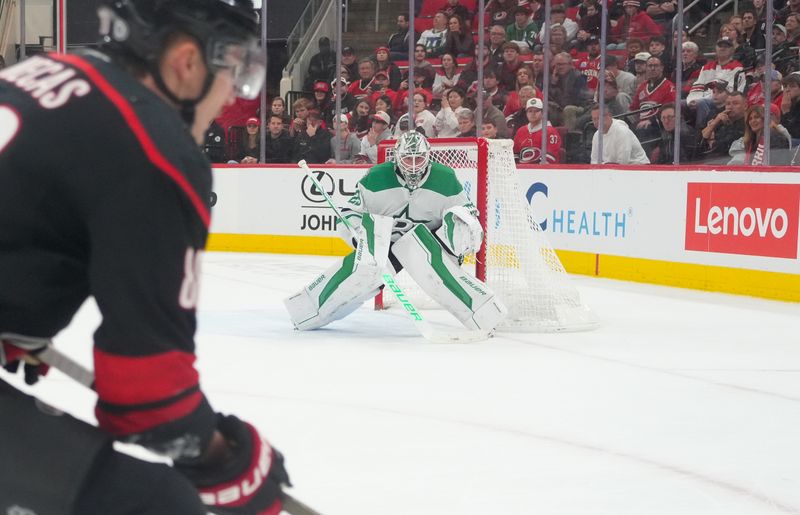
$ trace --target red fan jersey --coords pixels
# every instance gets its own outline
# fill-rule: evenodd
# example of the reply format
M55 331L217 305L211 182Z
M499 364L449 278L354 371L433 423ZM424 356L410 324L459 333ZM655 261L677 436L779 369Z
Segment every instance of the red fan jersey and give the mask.
M539 163L541 160L541 151L542 139L541 124L532 127L530 123L523 126L518 129L514 138L514 153L518 155L520 163ZM546 156L548 163L560 163L559 157L562 143L558 130L549 125L546 128L547 133Z
M650 110L641 112L640 119L647 119L656 116L658 111L657 106L669 103L674 103L676 99L676 89L673 83L667 79L663 79L656 84L646 81L640 84L635 93L630 106L631 111L639 109L653 107Z
M574 67L582 74L586 77L587 83L587 87L592 90L596 89L598 85L598 78L600 67L600 56L591 59L588 54L584 53L578 56L574 61Z

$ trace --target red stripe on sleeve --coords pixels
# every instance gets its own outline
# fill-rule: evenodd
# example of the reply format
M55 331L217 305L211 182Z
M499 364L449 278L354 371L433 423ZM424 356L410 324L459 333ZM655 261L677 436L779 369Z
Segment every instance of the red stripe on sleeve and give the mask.
M171 351L153 355L136 357L115 355L94 348L94 361L96 377L96 388L100 400L121 407L167 400L197 385L200 377L194 367L196 357L190 353L179 351Z
M179 419L192 413L200 403L203 397L202 393L198 391L165 407L141 410L136 410L125 413L114 413L104 410L99 406L95 408L95 415L101 428L113 435L118 436L141 433L163 424Z
M139 142L145 154L152 164L169 176L184 191L206 227L210 226L210 213L205 203L177 168L169 162L158 149L127 100L88 62L75 55L60 54L48 56L55 60L65 62L79 69L90 79L118 110Z

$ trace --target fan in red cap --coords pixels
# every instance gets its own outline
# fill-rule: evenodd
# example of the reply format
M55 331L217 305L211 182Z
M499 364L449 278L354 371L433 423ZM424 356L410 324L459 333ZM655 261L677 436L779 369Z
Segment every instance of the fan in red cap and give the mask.
M388 79L388 88L396 92L402 79L402 74L398 67L390 60L390 49L384 45L375 49L376 72L385 72Z

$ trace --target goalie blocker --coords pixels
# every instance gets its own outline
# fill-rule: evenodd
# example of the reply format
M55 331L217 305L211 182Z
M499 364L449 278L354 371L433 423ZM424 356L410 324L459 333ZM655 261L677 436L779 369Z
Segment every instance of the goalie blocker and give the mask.
M392 217L363 213L358 217L350 218L351 223L361 222L353 242L349 236L344 239L355 244L355 250L316 278L299 292L284 301L295 328L302 330L317 329L348 315L377 293L383 282L382 276L390 259L395 273L404 268L422 286L426 293L452 314L468 329L492 331L507 313L506 309L486 284L462 270L459 265L460 257L480 246L482 235L478 221L461 206L456 206L445 211L442 225L434 235L426 225L409 223L405 219L399 225ZM398 226L407 231L402 235L397 234ZM393 231L396 242L392 243Z

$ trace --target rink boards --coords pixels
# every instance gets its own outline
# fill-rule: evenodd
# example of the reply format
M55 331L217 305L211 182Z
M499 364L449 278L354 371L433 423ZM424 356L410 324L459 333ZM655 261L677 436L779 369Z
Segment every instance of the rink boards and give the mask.
M519 202L527 202L569 272L589 275L800 302L800 265L798 245L800 218L800 173L777 170L773 173L751 170L722 170L652 167L642 170L629 167L601 168L558 166L545 169L519 168ZM298 168L282 165L249 167L231 166L215 168L210 250L335 255L343 255L350 250L336 234L336 220L321 195ZM345 204L367 166L311 166L323 186L338 204ZM475 200L475 172L456 170L467 192Z

